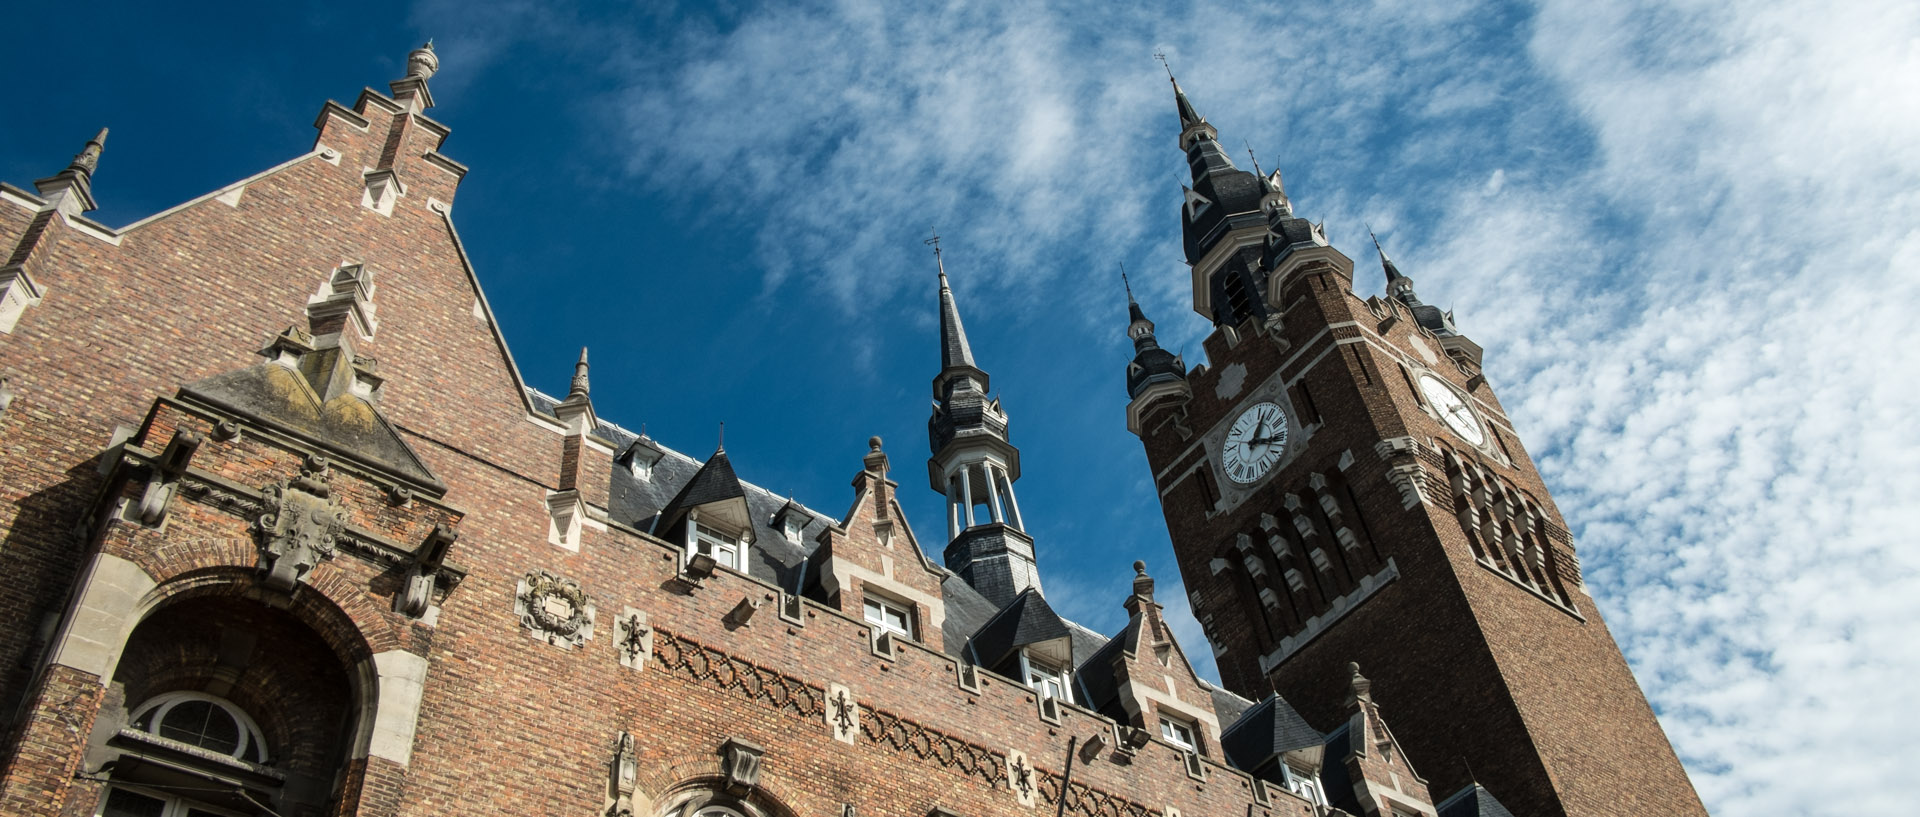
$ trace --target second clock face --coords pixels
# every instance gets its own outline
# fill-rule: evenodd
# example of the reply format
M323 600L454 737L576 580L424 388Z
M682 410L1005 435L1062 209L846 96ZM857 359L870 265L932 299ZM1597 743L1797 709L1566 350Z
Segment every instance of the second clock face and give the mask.
M1222 443L1221 460L1223 471L1234 482L1248 484L1256 481L1268 474L1280 460L1285 450L1288 428L1286 413L1274 402L1261 402L1248 407L1235 420Z
M1484 444L1484 432L1477 418L1472 411L1452 388L1430 374L1420 374L1419 385L1423 394L1449 429L1471 444L1477 446Z

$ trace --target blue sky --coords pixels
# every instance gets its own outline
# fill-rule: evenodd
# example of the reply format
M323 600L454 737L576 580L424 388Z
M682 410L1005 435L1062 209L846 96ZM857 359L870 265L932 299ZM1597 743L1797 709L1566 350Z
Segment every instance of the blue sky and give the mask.
M1118 628L1132 560L1146 559L1172 612L1185 616L1176 571L1137 441L1124 431L1122 262L1166 344L1197 360L1205 323L1189 311L1176 215L1184 172L1160 50L1227 145L1246 145L1285 175L1296 206L1358 260L1360 291L1379 291L1362 226L1371 222L1427 301L1454 306L1571 523L1600 605L1714 814L1891 813L1908 799L1884 783L1912 763L1920 646L1905 630L1920 616L1920 550L1913 547L1920 350L1910 337L1920 261L1920 8L1909 2L1395 2L1312 4L1021 2L656 3L622 8L426 0L406 4L249 4L184 13L154 4L99 3L80 22L44 3L10 7L0 177L20 185L58 169L99 125L114 128L95 186L105 223L121 225L304 152L319 105L399 77L407 49L434 36L443 62L432 115L454 128L444 152L472 166L454 215L523 373L534 386L563 393L579 346L591 346L600 415L702 456L726 420L728 448L743 477L822 509L840 509L869 434L885 437L917 533L940 537L939 497L922 486L929 384L937 365L934 266L921 240L937 228L976 353L1011 413L1025 468L1018 490L1056 607L1099 630ZM1196 627L1182 619L1189 656L1206 657Z

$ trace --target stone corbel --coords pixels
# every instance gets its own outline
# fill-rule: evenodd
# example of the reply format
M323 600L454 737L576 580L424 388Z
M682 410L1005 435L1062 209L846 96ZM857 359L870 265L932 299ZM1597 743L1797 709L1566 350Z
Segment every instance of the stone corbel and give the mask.
M176 431L164 450L153 464L153 473L140 500L137 512L141 523L150 526L158 526L164 521L168 506L199 447L205 440L204 435L189 431Z
M764 749L756 744L732 737L722 747L724 773L727 792L737 797L744 797L756 787L759 779Z
M398 611L415 619L426 614L431 605L441 569L451 548L459 534L443 525L436 525L413 555L413 562L407 572L397 606Z
M11 333L19 319L27 308L40 302L44 298L45 290L36 284L21 265L13 265L0 270L0 333Z

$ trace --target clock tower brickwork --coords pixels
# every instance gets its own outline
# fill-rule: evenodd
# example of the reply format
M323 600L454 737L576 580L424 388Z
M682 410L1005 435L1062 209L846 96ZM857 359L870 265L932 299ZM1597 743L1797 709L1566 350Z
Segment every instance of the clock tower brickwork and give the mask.
M1226 687L1252 699L1276 691L1323 731L1340 722L1341 668L1357 662L1381 686L1376 698L1412 762L1437 793L1480 782L1518 814L1581 817L1706 813L1586 587L1568 528L1480 367L1481 349L1454 328L1451 316L1423 303L1382 250L1389 294L1364 298L1352 292L1352 264L1316 226L1295 217L1277 173L1265 177L1234 168L1176 83L1184 149L1195 174L1183 211L1196 312L1215 321L1203 366L1165 360L1136 304L1129 333L1140 352L1129 369L1129 427L1142 439L1192 606L1209 637ZM1227 432L1244 411L1270 401L1288 414L1286 441L1233 439ZM1271 469L1243 484L1221 465L1225 446L1243 445L1258 460L1263 443L1283 448Z

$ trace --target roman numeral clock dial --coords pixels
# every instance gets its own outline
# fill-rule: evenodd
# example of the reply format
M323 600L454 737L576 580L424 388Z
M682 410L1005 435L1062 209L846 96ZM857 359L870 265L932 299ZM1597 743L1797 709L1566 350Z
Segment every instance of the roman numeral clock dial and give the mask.
M1285 450L1288 428L1286 413L1274 402L1261 402L1248 407L1235 420L1222 444L1221 459L1222 469L1230 480L1242 484L1250 484L1267 475L1280 460Z

